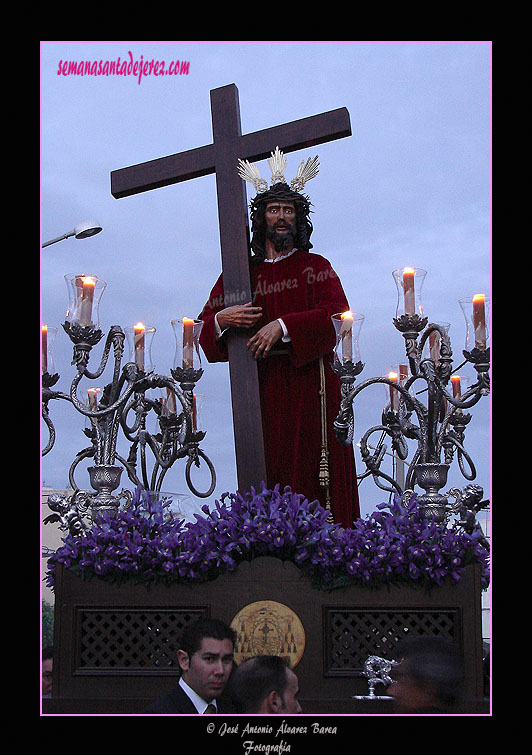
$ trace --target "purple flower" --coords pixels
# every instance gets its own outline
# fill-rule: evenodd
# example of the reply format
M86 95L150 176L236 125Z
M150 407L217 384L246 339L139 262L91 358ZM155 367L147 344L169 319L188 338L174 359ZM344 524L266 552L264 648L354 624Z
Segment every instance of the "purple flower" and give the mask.
M397 496L391 503L382 505L366 519L358 519L350 529L327 523L328 512L316 501L311 501L287 488L269 490L263 485L259 493L253 489L245 494L224 493L211 510L206 504L195 516L195 521L185 524L167 511L169 503L152 501L140 488L136 490L132 505L113 516L100 516L83 536L66 535L63 546L48 560L47 584L53 587L56 565L60 564L81 574L96 575L110 579L136 578L148 582L159 579L185 581L212 579L225 571L233 571L240 561L267 554L291 560L321 586L328 587L349 583L368 585L404 580L442 584L447 576L452 582L460 579L467 564L479 562L483 587L489 583L489 554L476 531L469 535L455 525L438 524L425 519L413 495L405 506Z

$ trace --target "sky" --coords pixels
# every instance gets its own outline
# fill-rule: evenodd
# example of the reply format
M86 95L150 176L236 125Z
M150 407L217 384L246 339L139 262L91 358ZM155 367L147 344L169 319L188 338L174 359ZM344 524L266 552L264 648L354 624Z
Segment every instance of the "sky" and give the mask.
M113 324L125 328L141 321L156 328L151 354L156 373L170 375L176 346L170 320L198 315L221 269L215 178L211 175L118 200L111 195L110 174L113 170L212 143L210 90L233 83L238 88L243 134L342 107L350 112L352 136L287 155L287 177L294 177L301 159L319 155L320 173L305 189L313 202L313 250L329 259L341 280L352 310L365 315L359 343L364 369L357 381L387 374L391 367L405 361L404 340L392 323L398 298L391 271L408 265L428 271L421 294L429 322L448 323L456 367L462 362L466 324L457 300L478 293L491 294L491 42L477 41L154 42L150 41L85 42L41 42L41 241L57 238L85 220L98 219L104 231L86 240L68 238L41 249L41 322L59 328L53 349L54 367L60 378L54 389L68 393L74 374L71 342L62 328L68 304L65 274L94 274L107 283L100 305L100 325L105 334ZM164 480L163 490L182 495L181 506L187 514L237 488L228 365L203 363L204 374L195 389L203 398L199 426L207 433L200 446L215 465L218 484L208 500L193 497L184 480L184 461L178 459ZM55 446L41 461L41 484L54 488L68 488L68 470L77 453L90 444L83 433L85 421L68 401L54 400L49 407L57 435ZM490 496L490 398L484 397L472 410L464 441L486 498ZM387 395L382 384L362 390L355 402L355 441L380 422ZM149 61L180 62L181 75L134 74L103 75L107 64L118 59L128 64ZM368 477L359 488L362 517L370 513L389 496ZM101 75L63 75L65 61L101 63ZM468 485L454 460L446 489ZM99 381L82 381L78 394L111 381L111 363ZM91 489L84 461L76 469L77 486ZM104 339L92 350L89 371L98 368ZM465 383L476 381L475 370L468 364L459 373ZM193 480L205 489L209 484L201 468ZM119 489L134 487L124 471ZM120 439L117 451L127 454L129 445ZM263 176L270 176L265 160L259 164ZM357 468L363 470L359 449L355 446ZM43 428L42 445L49 437Z

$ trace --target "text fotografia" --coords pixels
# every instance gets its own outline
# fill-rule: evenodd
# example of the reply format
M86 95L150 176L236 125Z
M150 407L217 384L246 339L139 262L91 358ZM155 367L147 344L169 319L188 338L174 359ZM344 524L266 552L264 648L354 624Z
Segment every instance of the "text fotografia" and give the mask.
M142 77L155 76L180 76L189 74L190 66L190 61L175 60L169 63L152 59L144 60L142 54L139 60L134 60L132 52L128 51L128 59L121 60L120 55L116 60L80 61L69 61L59 60L57 75L68 76L132 76L138 79L139 85Z

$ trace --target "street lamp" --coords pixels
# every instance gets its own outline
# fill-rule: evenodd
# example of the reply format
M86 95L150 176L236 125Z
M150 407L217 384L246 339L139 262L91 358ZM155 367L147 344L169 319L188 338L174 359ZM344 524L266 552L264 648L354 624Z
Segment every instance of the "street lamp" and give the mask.
M43 248L54 243L72 236L79 239L86 238L95 235L101 231L102 229L101 225L95 220L86 221L75 226L73 230L58 237L41 244Z

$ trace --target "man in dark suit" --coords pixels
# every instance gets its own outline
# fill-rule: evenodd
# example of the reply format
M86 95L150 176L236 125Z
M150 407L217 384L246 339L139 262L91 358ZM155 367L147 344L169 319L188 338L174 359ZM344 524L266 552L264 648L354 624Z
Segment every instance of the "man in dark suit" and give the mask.
M181 673L178 685L167 694L155 701L146 709L145 713L182 714L197 714L225 712L219 705L219 699L223 692L233 668L233 652L236 633L223 622L215 619L202 619L185 629L177 655Z

